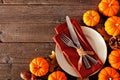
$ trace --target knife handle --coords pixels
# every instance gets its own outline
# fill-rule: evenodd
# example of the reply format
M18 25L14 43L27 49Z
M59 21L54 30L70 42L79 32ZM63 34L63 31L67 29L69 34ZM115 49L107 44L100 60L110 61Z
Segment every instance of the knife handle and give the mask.
M91 67L91 66L85 55L82 55L84 64L86 69L90 69Z
M99 62L97 60L87 54L88 55L84 55L94 64L97 64Z

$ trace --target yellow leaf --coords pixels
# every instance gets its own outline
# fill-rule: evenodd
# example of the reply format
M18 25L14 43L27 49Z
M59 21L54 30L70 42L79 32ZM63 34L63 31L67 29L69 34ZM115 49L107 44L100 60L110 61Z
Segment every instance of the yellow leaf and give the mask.
M52 51L50 55L49 54L49 58L53 59L57 56L55 56L55 51Z

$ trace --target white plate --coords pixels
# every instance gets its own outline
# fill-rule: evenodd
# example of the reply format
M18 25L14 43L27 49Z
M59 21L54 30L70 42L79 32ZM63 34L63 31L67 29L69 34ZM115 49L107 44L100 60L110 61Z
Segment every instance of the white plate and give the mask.
M88 27L82 26L82 29L88 41L96 53L103 63L104 64L106 60L107 56L107 49L106 44L104 40L100 34L96 31L93 29ZM69 74L76 77L80 77L79 76L72 67L67 61L63 54L62 53L57 47L57 45L55 50L56 52L56 58L58 62L58 63L63 70ZM93 73L92 75L99 71L100 69L99 70Z

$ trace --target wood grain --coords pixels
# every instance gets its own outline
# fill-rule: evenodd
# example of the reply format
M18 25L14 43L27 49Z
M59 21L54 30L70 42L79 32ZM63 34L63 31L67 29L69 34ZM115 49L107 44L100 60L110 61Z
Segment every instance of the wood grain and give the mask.
M3 4L3 0L0 0L0 4Z
M14 64L12 65L11 74L11 80L21 80L20 75L21 71L29 71L29 64L21 64L23 65L19 64Z
M0 33L0 38L1 42L53 42L52 37L53 37L55 33L54 29L56 25L57 24L38 24L40 23L36 24L21 23L17 24L16 23L12 24L14 23L11 23L7 24L1 24L0 29L1 35Z
M20 63L18 64L28 63L35 57L41 57L39 56L46 57L51 53L51 51L55 49L54 45L55 47L55 44L53 43L0 43L0 63L18 63L16 64Z
M95 6L96 1L95 0L91 0L91 2L90 2L87 0L3 0L4 4L37 4L48 5L52 4L50 5L74 5L85 4L89 4L93 5L94 4ZM100 0L97 0L98 3Z
M0 80L7 80L11 79L11 74L10 76L11 72L11 64L0 64Z
M87 7L82 7L85 5L72 6L72 7L68 5L69 6L62 5L64 6L57 6L55 5L51 6L47 5L43 6L29 5L3 5L4 6L0 6L0 23L45 23L43 24L52 23L59 23L63 21L66 15L68 15L72 17L76 17L80 20L82 19L82 15L86 10L91 9L95 9L97 10L96 6L90 6L89 8Z

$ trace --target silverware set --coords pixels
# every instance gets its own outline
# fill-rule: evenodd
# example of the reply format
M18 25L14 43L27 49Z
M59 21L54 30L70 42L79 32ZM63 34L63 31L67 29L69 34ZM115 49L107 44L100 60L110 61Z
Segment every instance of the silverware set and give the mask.
M91 67L91 66L89 62L90 60L93 64L97 64L99 62L97 60L90 56L90 55L94 55L94 52L92 51L84 51L78 39L76 32L74 31L73 24L71 22L69 17L67 16L66 15L66 20L68 27L68 29L70 33L70 35L72 39L71 39L67 36L64 34L62 34L59 36L60 38L67 46L72 47L76 49L78 54L80 57L78 61L78 70L80 70L80 69L83 61L84 64L86 69L90 69Z

